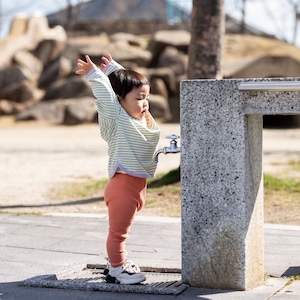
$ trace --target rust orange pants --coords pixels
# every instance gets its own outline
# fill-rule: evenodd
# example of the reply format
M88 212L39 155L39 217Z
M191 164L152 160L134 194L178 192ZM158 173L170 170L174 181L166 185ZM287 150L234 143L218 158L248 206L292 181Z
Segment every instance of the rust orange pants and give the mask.
M110 179L105 188L104 195L105 202L108 208L109 224L109 229L106 244L107 252L110 263L113 267L116 267L124 264L126 259L125 244L127 238L136 213L138 211L144 206L146 194L147 180L143 178L134 177L127 174L117 173Z

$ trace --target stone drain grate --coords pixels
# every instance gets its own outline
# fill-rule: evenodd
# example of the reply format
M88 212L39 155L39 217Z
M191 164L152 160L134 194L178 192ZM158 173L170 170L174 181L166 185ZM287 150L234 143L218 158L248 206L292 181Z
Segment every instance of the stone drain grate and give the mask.
M87 265L81 266L56 274L39 276L28 279L22 282L24 286L53 288L85 290L90 291L102 291L109 292L132 293L156 294L167 295L177 295L187 289L188 285L182 283L180 270L176 269L152 268L141 268L142 272L146 275L147 280L140 284L135 285L113 284L106 282L103 273L105 266L103 265L89 264Z

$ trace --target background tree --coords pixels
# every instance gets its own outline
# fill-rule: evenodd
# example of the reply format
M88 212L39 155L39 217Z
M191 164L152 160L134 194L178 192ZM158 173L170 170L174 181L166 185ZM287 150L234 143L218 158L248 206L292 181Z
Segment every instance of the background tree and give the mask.
M298 0L289 0L289 4L291 5L294 15L294 25L293 36L292 43L295 44L296 44L297 39L298 23L298 22L300 18L300 1Z
M193 0L193 4L191 18L191 41L189 49L189 55L188 78L206 78L210 79L215 78L219 79L222 78L222 67L223 45L225 30L224 0Z
M80 12L81 9L83 4L87 1L85 0L77 0L75 5L74 3L73 5L74 0L67 0L66 15L65 22L63 22L61 23L65 23L64 27L69 34L74 33L75 30L76 32L76 28Z

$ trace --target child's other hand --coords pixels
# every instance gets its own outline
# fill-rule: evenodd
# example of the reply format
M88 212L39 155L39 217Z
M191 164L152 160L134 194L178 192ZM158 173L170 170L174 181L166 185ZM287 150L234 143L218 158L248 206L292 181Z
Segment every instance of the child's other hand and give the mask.
M104 56L101 58L103 62L100 66L101 70L103 70L112 60L112 56L109 54L107 54L107 57Z
M76 74L85 75L86 75L91 71L94 69L97 69L97 67L92 61L88 55L86 55L85 58L86 58L86 62L78 58L77 65L79 69L77 71L76 69Z

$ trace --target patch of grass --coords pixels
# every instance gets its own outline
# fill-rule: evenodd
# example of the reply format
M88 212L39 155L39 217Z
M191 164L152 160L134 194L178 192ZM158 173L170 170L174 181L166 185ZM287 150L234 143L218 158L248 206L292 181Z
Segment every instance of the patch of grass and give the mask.
M268 174L264 174L264 187L271 190L282 191L284 191L294 193L300 193L300 183L297 181L293 179L288 178L286 179L280 179L274 176Z
M52 197L58 197L71 199L82 198L86 198L91 197L95 195L100 191L98 190L103 190L108 180L109 179L105 179L101 180L92 180L81 182L76 182L64 183L53 193Z
M29 213L23 212L19 213L19 212L14 215L19 216L27 215L32 216L42 216L44 215L40 212L27 212Z
M294 275L292 276L293 280L300 280L300 274L296 274L298 275Z
M162 174L158 174L155 178L151 179L148 180L148 188L162 187L163 186L172 184L180 181L180 167L177 168L172 170L167 173Z
M293 168L293 170L300 171L300 160L289 160L287 164Z
M168 193L167 191L165 192L160 192L158 193L151 190L149 192L148 190L146 202L144 207L141 211L140 213L144 215L152 215L170 217L180 217L181 215L181 200L180 193L174 194Z
M265 221L266 223L289 224L300 225L300 200L299 202L300 194L300 184L297 180L289 178L279 178L273 175L264 174L264 199Z
M265 218L265 223L289 224L300 225L300 182L297 181L297 178L283 178L268 174L264 174L264 196ZM144 215L150 215L174 217L180 217L181 213L181 196L180 167L165 173L156 175L155 178L148 180L148 186L145 206L140 213ZM101 180L87 180L79 182L65 183L55 191L54 198L59 200L63 199L72 201L76 199L84 199L103 196L105 186L108 180L105 179ZM82 211L90 212L95 210L95 203L82 205ZM106 209L105 203L97 203L96 209Z
M300 274L295 275L291 276L290 280L286 283L286 286L288 286L292 284L294 282L292 281L299 280L300 280Z
M53 193L55 197L65 197L74 199L75 198L85 198L97 194L100 190L104 190L105 186L109 179L103 179L101 180L92 180L76 182L64 183ZM167 192L171 194L180 194L181 189L178 185L173 186L171 185L180 181L180 169L178 168L165 173L159 174L154 178L148 180L148 191L158 194L165 194L166 192L163 187L169 186Z
M157 175L154 179L148 180L148 184L146 202L144 207L139 214L148 215L164 216L173 217L180 217L181 213L181 189L179 179L179 168L166 173ZM108 180L104 179L105 180L89 180L77 182L64 183L53 191L50 198L68 201L73 201L79 199L93 198L96 196L103 196L105 186ZM88 212L107 208L104 203L97 203L96 209L94 203L90 204L92 205L86 204L80 210Z

